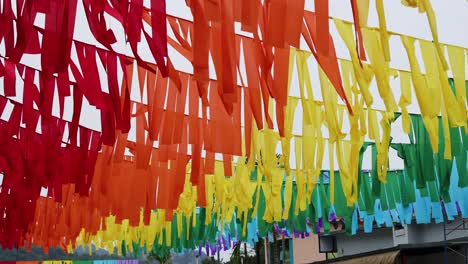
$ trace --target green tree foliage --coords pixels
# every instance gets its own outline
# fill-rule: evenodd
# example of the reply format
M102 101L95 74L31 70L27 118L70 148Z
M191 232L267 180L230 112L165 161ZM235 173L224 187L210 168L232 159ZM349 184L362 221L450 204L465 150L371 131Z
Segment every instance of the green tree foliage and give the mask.
M147 259L151 261L153 260L157 260L159 263L164 264L170 264L171 262L171 254L170 250L166 248L165 250L160 250L156 251L152 250L147 257Z

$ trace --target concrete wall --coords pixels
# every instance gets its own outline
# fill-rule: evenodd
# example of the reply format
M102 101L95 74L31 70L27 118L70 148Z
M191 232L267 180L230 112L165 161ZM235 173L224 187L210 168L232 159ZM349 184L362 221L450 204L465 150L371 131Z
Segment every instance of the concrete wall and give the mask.
M408 243L413 244L436 242L443 241L444 237L444 232L443 225L437 224L423 224L421 225L411 225L407 226L408 230L409 239Z
M404 228L399 230L394 230L394 246L402 244L417 244L424 243L439 242L444 240L444 224L413 224L411 225L404 226ZM468 237L468 221L465 225L466 229L464 230L462 226L463 222L460 218L456 220L446 224L446 239L449 240L457 239L465 237ZM458 230L450 230L457 228L458 226Z
M343 233L335 234L337 241L337 257L351 255L388 248L403 244L418 244L444 241L444 228L443 224L413 224L405 226L401 229L387 228L374 229L372 233L366 233L360 232L353 236L348 236ZM318 239L316 235L311 234L311 236L304 239L293 239L294 263L308 263L325 259L325 254L318 253L319 251ZM459 229L447 235L447 240L459 239L465 237L468 239L468 220L465 225L467 230ZM463 223L461 218L446 224L446 229L454 229L458 226ZM446 230L447 234L452 231Z
M343 256L357 254L365 252L389 248L393 247L393 233L391 228L384 228L380 229L374 229L372 233L359 233L353 236L348 236L345 234L337 234L337 256Z
M316 234L310 234L310 236L303 239L299 238L293 240L294 264L310 263L316 261L325 260L326 258L325 254L319 253L319 249L318 238Z
M372 233L359 233L354 236L347 236L344 234L340 234L336 235L337 239L337 247L338 249L337 256L344 256L393 247L398 245L407 244L420 244L444 241L444 224L414 224L405 226L401 229L390 228L374 229ZM468 220L465 224L465 229L461 226L464 222L460 219L455 220L446 224L446 232L447 240L451 240L463 238L468 238ZM449 229L454 229L458 226L458 230L452 231Z

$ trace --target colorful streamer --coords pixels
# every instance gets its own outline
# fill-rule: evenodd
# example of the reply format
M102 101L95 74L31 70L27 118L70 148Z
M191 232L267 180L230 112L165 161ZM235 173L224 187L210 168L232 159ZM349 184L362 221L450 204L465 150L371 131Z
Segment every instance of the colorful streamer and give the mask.
M334 41L330 33L328 1L315 1L315 12L304 10L305 0L239 1L186 1L193 15L193 22L166 15L165 1L152 0L147 7L143 1L6 1L2 2L0 38L6 49L0 56L0 73L4 87L0 99L0 169L1 176L0 208L5 214L0 220L0 244L5 248L32 247L61 247L70 251L79 246L98 247L124 255L144 249L162 252L170 248L176 251L205 247L212 253L230 246L232 241L251 241L270 235L273 230L298 237L313 232L330 232L330 221L344 220L347 234L354 234L361 223L366 232L371 232L374 220L379 226L397 223L424 223L444 221L443 208L449 217L468 215L468 205L464 198L468 182L468 126L464 48L447 45L449 64L444 56L445 45L438 40L434 11L429 1L402 1L427 13L434 43L400 35L411 68L410 72L390 68L389 39L396 34L387 31L383 1L376 3L380 29L367 28L368 1L351 1L355 38L351 24L337 19L333 21L350 54L351 61L337 59ZM77 6L82 3L91 33L103 49L74 39ZM126 42L133 53L131 57L115 51L116 35L109 25L109 16L123 27ZM192 63L193 74L177 71L169 57L168 44ZM391 134L398 117L410 143L393 143ZM313 94L310 62L314 58L317 63L321 97ZM389 158L389 150L395 150L404 163L404 170L392 170ZM90 105L98 125L94 129L82 121ZM389 81L399 77L401 93L398 104ZM366 172L362 167L365 151L372 152L372 170ZM29 65L23 61L24 55L40 55L40 67ZM410 114L409 107L412 101L413 86L421 114ZM235 34L234 23L253 36L248 37ZM373 109L374 99L382 99L385 111ZM417 58L415 43L420 45L424 72ZM39 14L45 14L44 26L36 26L35 21ZM374 76L379 94L371 94L370 85ZM141 45L146 45L152 58L142 57ZM290 96L293 83L298 84L299 97ZM299 50L301 35L310 51ZM295 123L301 124L299 135L295 133ZM323 168L325 158L329 161L328 169ZM447 77L449 67L454 79Z

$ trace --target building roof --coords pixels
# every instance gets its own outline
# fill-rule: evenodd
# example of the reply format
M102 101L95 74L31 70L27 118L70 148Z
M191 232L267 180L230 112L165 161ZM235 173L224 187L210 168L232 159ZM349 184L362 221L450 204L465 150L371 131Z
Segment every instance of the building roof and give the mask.
M393 263L397 256L402 254L409 255L415 255L424 254L430 252L435 253L433 252L444 251L444 246L450 247L454 247L462 245L468 245L468 238L464 239L457 239L444 242L445 241L427 243L409 244L398 245L398 246L389 248L366 252L357 254L340 257L323 261L312 262L316 264L337 263L345 263L350 264L355 262L350 260L358 260L360 261L355 263ZM376 262L374 257L382 257L387 257L385 258L389 261L383 262L382 261Z

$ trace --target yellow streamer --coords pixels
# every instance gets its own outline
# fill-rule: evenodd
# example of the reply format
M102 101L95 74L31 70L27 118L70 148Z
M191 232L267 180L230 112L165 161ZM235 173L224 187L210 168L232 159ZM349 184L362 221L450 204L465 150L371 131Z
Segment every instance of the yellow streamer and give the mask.
M328 140L329 163L330 168L329 172L330 171L329 179L330 183L329 188L330 186L330 203L333 204L334 204L334 191L335 183L335 179L334 156L334 142Z
M295 173L295 177L297 189L297 197L295 206L294 211L295 215L298 215L299 213L300 206L301 202L304 197L304 191L305 187L304 180L304 175L301 164L302 158L302 148L303 144L302 142L303 138L299 137L295 137L294 139L295 147L296 169Z
M360 0L356 2L358 3L357 4L359 12L358 11L359 15L360 26L362 27L366 27L367 26L369 7L369 0Z
M357 201L357 176L354 180L350 172L349 162L350 146L350 142L346 142L342 140L336 142L336 149L339 167L340 169L340 177L344 194L346 198L347 203L348 207L354 205ZM330 190L331 192L335 190Z
M356 78L365 101L367 106L371 107L373 103L373 98L370 92L369 87L372 79L373 73L368 64L361 64L357 53L356 46L353 33L352 25L341 20L333 19L337 29L341 37L344 41L350 54L353 67Z
M349 62L342 61L341 65L343 76L343 82L346 90L351 90L353 94L353 115L348 114L348 118L350 123L350 130L351 146L349 158L349 173L351 184L353 190L349 200L347 200L347 204L353 204L357 201L357 197L358 193L356 187L357 189L358 177L359 173L358 169L359 161L359 156L364 140L365 132L363 133L359 127L360 122L359 121L363 116L364 113L363 108L363 100L359 101L359 90L351 87L356 87L356 82L352 68ZM350 83L349 77L351 77L351 81Z
M363 30L364 44L368 53L374 73L376 78L378 90L380 95L384 102L386 108L388 112L393 112L397 111L397 105L389 84L389 77L390 69L388 63L385 59L384 55L381 51L382 46L379 34L375 30L367 29Z
M346 135L340 131L336 114L337 114L337 94L335 90L331 88L328 78L319 66L319 74L321 89L323 97L325 108L326 120L326 124L328 128L329 134L329 141L334 142L339 139L343 138Z
M386 20L385 16L383 0L376 0L376 9L378 14L379 24L379 29L382 47L385 59L388 63L390 60L389 37L387 30Z
M467 117L466 100L466 92L465 69L466 65L465 54L465 50L459 47L447 46L450 63L454 81L457 100L460 107L459 107L462 112L461 115ZM465 124L465 132L468 133L468 126Z
M411 73L413 84L415 91L418 103L420 107L423 120L423 122L428 132L432 148L435 154L438 152L438 122L437 118L440 111L440 105L436 105L434 102L434 99L432 95L427 93L427 87L425 79L420 70L415 53L414 38L406 36L401 36L402 42L407 52L408 58L410 63Z
M384 113L381 122L381 126L383 131L383 135L381 141L380 151L377 154L378 177L381 182L386 183L386 179L388 168L388 158L390 141L391 127L391 123L394 119L394 113Z
M285 118L285 137L281 139L283 152L283 161L286 173L286 178L285 195L283 219L287 219L288 217L290 205L292 197L292 177L290 169L289 159L290 153L290 147L292 135L292 126L294 117L294 113L298 102L298 100L290 97L288 100L287 108Z
M399 105L401 109L402 113L402 123L403 131L407 134L409 134L411 129L411 119L409 115L409 113L407 109L407 106L411 104L412 98L411 92L410 77L410 73L401 71L399 75L400 75L401 96L400 97Z
M434 44L435 44L437 53L440 60L441 60L443 70L448 70L448 65L445 59L444 53L441 45L439 42L437 30L437 24L435 14L432 6L430 0L401 0L402 4L406 6L413 7L418 7L420 14L425 12L428 20L432 35Z

